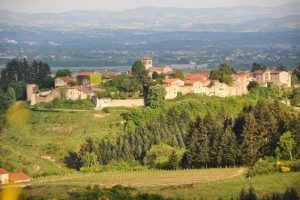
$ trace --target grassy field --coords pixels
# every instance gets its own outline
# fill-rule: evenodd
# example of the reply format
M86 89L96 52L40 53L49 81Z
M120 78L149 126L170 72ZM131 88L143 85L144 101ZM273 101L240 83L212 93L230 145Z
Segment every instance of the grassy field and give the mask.
M131 171L124 171L126 172L119 171L111 172L89 173L81 173L73 174L62 176L51 176L38 178L33 181L32 184L36 185L45 184L49 184L51 183L58 184L76 183L85 184L115 185L119 184L127 186L145 186L178 185L195 183L213 181L221 180L235 177L240 175L244 172L244 168L225 168L221 169L217 168L213 168L211 169L202 169L180 170L153 170Z
M70 151L76 151L85 140L87 137L100 138L107 136L114 137L118 134L121 134L121 130L120 125L122 120L119 111L115 111L110 113L106 113L99 111L75 112L51 112L31 111L28 122L22 125L9 127L8 129L3 130L1 137L2 141L2 145L3 157L1 156L0 160L8 170L14 169L18 170L22 170L28 173L30 176L64 173L68 170L63 166L63 161L69 150Z
M34 181L32 188L23 190L23 196L44 197L47 199L55 198L60 199L66 199L70 197L68 191L75 189L76 192L86 191L86 187L95 183L102 184L104 188L110 188L111 184L122 183L133 186L132 192L135 193L139 192L144 193L153 193L160 194L166 197L179 197L187 199L199 199L202 197L205 199L218 199L218 197L223 197L223 199L229 199L238 195L242 188L247 188L252 185L260 197L268 193L277 192L284 192L286 188L292 186L300 193L300 172L274 174L254 177L249 180L242 174L242 168L218 169L213 170L209 169L197 170L181 170L161 173L160 171L120 172L97 174L80 174L73 176L65 176L47 177L46 179L40 178Z

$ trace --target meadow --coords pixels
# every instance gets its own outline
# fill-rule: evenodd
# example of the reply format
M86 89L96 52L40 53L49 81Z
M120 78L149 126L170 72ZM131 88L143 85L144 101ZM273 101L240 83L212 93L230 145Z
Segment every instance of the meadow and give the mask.
M28 122L20 125L15 125L3 130L1 137L3 142L2 147L2 152L1 161L2 165L9 170L21 170L27 173L32 177L59 174L70 173L70 170L64 166L64 158L68 152L77 150L87 137L92 137L96 139L100 139L106 136L113 138L119 134L121 134L120 128L122 120L119 111L115 111L111 113L105 113L101 111L71 112L63 111L65 112L34 111L30 111Z
M96 174L74 174L74 176L56 176L36 179L31 188L23 190L22 194L25 197L31 196L37 198L43 197L47 199L66 199L70 198L70 192L85 192L95 184L100 184L103 189L110 189L113 184L122 183L130 186L130 190L132 194L141 193L148 193L159 194L165 197L181 198L188 199L217 199L222 196L223 200L237 197L242 188L247 188L253 186L259 197L275 192L284 192L287 187L293 187L300 193L300 172L282 173L252 177L250 180L244 176L242 168L229 168L227 169L211 169L185 170L168 171L162 172L158 170L134 172L107 172Z

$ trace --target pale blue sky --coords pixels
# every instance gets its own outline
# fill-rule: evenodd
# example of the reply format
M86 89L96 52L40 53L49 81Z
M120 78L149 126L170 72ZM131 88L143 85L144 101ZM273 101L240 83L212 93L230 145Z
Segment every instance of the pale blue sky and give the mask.
M147 6L172 7L199 8L215 7L234 6L245 5L268 6L274 6L294 2L300 2L300 0L0 0L0 9L11 10L25 12L63 12L73 10L121 10L140 7Z

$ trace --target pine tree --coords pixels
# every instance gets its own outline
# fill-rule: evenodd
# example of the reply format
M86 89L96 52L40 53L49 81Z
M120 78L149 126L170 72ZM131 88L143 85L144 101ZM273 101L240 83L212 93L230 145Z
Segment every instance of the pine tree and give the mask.
M257 159L260 155L258 151L260 148L259 144L256 142L261 139L258 137L257 136L257 124L253 114L251 112L245 114L245 123L243 126L243 131L241 135L241 140L242 158L242 162L245 164L253 164Z

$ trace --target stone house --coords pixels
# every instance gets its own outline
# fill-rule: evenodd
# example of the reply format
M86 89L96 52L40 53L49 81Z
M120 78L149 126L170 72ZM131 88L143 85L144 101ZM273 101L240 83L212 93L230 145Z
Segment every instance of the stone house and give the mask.
M153 74L155 71L158 74L164 74L169 75L175 71L169 66L153 66L153 63L152 58L148 57L145 57L139 60L144 64L146 70L148 70L149 74L148 74L151 78Z
M92 86L99 85L101 82L101 74L97 72L80 72L80 73L76 75L76 80L79 85L88 86Z
M55 80L55 87L62 87L70 83L75 82L75 78L70 76L65 76L67 77L57 77Z
M148 70L153 67L153 63L152 58L148 57L144 57L141 59L140 60L144 65L146 70Z
M253 80L257 82L258 84L266 86L268 82L272 82L278 85L286 87L291 87L291 77L290 73L285 71L271 70L258 70L254 72L253 71L252 76Z
M176 78L169 78L167 79L166 79L162 82L166 85L173 85L184 86L184 81Z
M1 184L5 184L9 183L9 172L3 168L0 168L0 186Z
M173 74L174 71L173 70L170 66L161 66L159 67L152 67L147 70L149 70L149 74L148 74L151 78L153 74L155 72L158 74L164 74L168 75Z
M93 94L92 90L89 88L81 85L81 86L76 85L76 86L71 87L69 88L65 88L64 95L66 100L70 100L85 99L90 99Z
M4 168L0 168L0 185L8 184L9 183L20 183L29 182L31 179L28 175L22 172L9 172L5 169Z

